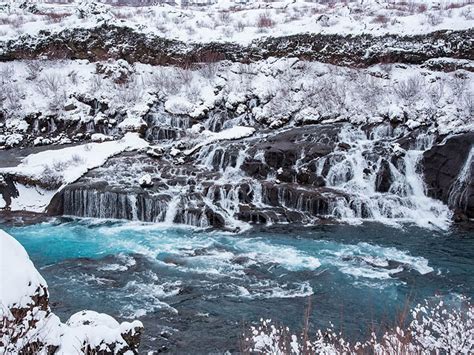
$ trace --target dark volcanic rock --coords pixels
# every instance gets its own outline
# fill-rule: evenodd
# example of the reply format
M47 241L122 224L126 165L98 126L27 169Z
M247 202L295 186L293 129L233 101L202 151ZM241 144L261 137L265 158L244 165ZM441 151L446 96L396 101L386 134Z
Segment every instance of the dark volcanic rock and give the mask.
M47 30L42 30L36 36L23 35L19 38L0 42L0 61L37 58L45 56L51 59L87 59L91 61L100 61L111 58L116 59L124 59L131 63L138 62L155 65L181 65L206 61L206 58L244 62L249 62L272 57L285 57L289 55L302 59L319 61L339 65L365 67L378 63L395 63L420 64L432 58L447 57L465 59L474 59L473 48L474 29L458 31L444 30L422 35L406 36L387 34L382 36L362 35L352 35L302 34L280 37L272 37L255 40L247 46L229 43L187 43L156 36L107 23L101 25L93 28L67 28L55 34Z
M388 161L384 159L383 159L378 170L376 180L376 185L375 187L377 192L388 192L392 183L393 183L393 177L390 171L390 166Z
M474 173L473 160L467 162L470 153L474 146L474 131L449 138L444 145L435 145L431 149L424 153L422 163L425 180L428 190L428 195L441 200L446 203L452 208L459 209L469 217L474 219ZM464 182L459 180L460 174L466 164L471 164L469 175L465 177Z

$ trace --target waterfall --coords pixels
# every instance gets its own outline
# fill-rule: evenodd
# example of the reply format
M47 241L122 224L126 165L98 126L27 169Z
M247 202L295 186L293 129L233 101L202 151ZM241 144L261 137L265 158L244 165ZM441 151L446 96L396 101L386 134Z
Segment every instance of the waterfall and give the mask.
M467 198L469 197L471 177L473 173L474 157L474 146L472 146L465 162L455 181L451 186L448 197L448 202L449 206L456 207L461 209L465 211L467 204Z
M181 197L180 193L177 193L171 200L168 204L164 220L165 224L169 224L169 225L173 224L177 214L178 208L179 202L180 204Z
M137 200L136 195L128 195L129 204L130 204L132 212L131 211L132 219L133 220L138 220L137 207Z
M347 194L348 198L337 198L330 202L330 213L334 216L350 222L359 222L363 219L378 221L390 224L397 224L401 222L410 222L425 227L431 228L448 229L451 213L447 207L440 202L426 196L422 175L417 169L423 150L415 150L401 151L401 148L394 146L390 139L380 140L380 134L376 135L377 140L368 138L363 131L346 129L341 132L340 141L351 145L347 151L337 151L328 157L330 161L330 167L325 179L328 186ZM432 142L431 138L424 136L417 143L417 148L427 148ZM382 180L391 186L387 192L381 192L377 185ZM398 157L403 154L403 158L398 160L397 166L390 161L394 157ZM320 164L318 170L323 171ZM387 131L386 137L390 136Z

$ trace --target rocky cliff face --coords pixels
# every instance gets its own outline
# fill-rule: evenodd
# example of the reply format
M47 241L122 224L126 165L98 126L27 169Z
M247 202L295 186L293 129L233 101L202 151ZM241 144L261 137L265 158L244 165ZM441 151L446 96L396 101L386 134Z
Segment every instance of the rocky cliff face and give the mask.
M435 145L431 149L424 153L422 165L423 165L424 175L428 190L428 194L433 197L441 200L457 211L456 218L461 219L470 218L474 218L474 133L470 133L462 134L447 138L443 144Z
M272 57L292 57L344 66L365 67L379 63L391 63L422 64L431 59L444 57L474 60L473 50L474 29L458 31L439 31L427 34L412 36L390 35L377 36L371 35L346 35L300 34L290 36L255 40L248 46L229 43L187 43L176 40L171 40L135 30L128 27L122 27L109 23L103 23L96 27L90 28L69 28L53 33L43 30L33 37L25 35L17 39L12 39L0 42L0 61L9 61L45 57L49 59L86 59L90 61L101 61L107 59L124 59L131 63L137 62L155 65L175 65L188 66L194 63L210 62L222 60L229 60L235 62L252 62ZM434 69L453 69L448 66L438 66L427 63ZM472 69L468 64L467 69Z

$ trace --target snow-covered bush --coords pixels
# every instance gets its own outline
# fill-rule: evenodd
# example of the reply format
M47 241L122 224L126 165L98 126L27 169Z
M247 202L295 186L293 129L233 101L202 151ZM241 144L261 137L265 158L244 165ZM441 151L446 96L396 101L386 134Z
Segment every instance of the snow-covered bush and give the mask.
M260 320L259 326L251 326L249 330L243 334L241 348L243 353L286 354L298 355L303 354L374 354L378 355L399 354L471 354L474 350L474 307L466 298L462 297L453 304L447 304L442 301L435 302L427 301L414 307L410 313L412 320L406 328L399 326L385 332L380 338L373 332L368 340L361 342L352 343L344 339L342 335L331 328L325 331L317 330L314 336L308 335L308 318L306 318L304 329L300 334L293 334L288 327L274 325L271 320Z
M405 80L401 80L394 85L393 89L396 94L400 100L406 104L411 105L415 103L419 99L422 92L423 87L425 83L422 77L418 75L415 75L410 77Z
M469 92L465 94L464 93L463 98L464 108L468 117L473 117L474 115L474 93L470 92Z
M42 69L42 66L41 61L37 60L27 60L29 61L25 61L25 69L28 75L26 80L36 80L39 74Z
M137 75L133 75L127 82L119 83L115 83L115 88L116 98L119 104L127 106L132 105L136 103L143 97L144 93L144 82L142 77Z
M36 87L37 91L47 99L49 103L49 108L54 111L57 111L63 108L65 102L67 97L66 94L66 81L63 75L55 72L50 72L42 75L36 83Z

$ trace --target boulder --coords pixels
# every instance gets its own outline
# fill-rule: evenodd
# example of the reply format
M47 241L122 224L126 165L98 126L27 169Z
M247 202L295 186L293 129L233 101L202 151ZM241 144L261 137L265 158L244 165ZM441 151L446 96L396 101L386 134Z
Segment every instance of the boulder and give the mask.
M446 203L453 209L459 209L470 218L474 218L474 172L472 151L474 148L474 132L470 132L448 138L444 144L437 144L424 153L421 164L423 168L424 177L427 187L427 192L429 196L439 199Z

